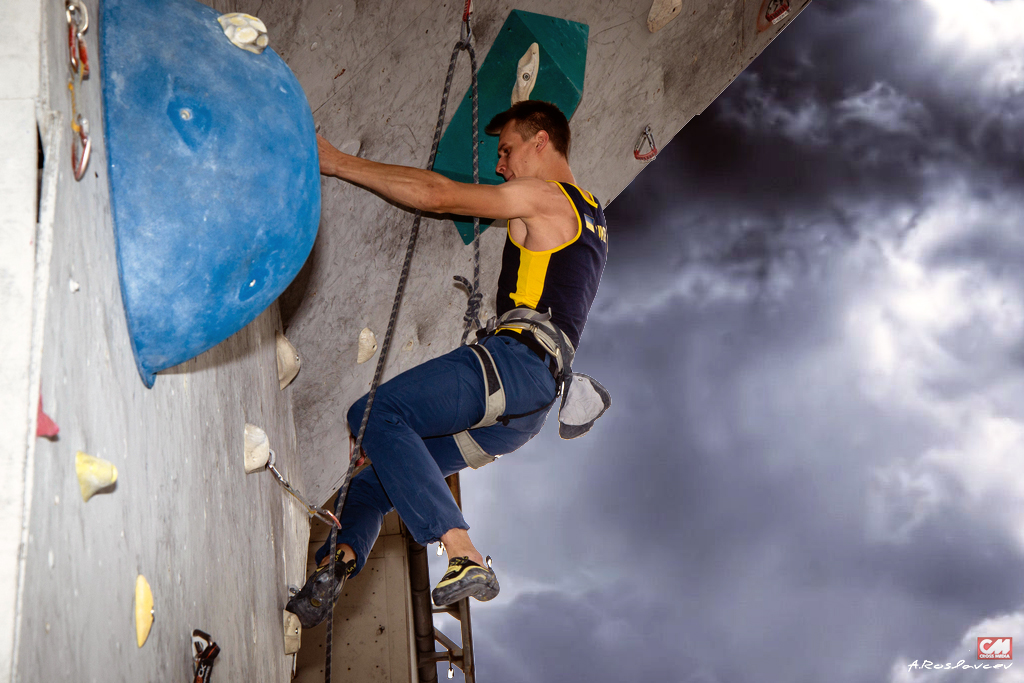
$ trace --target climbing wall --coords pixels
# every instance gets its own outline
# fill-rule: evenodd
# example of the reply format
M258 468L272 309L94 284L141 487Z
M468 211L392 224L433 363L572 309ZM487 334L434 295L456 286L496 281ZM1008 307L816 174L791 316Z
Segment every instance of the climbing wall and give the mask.
M188 680L191 673L190 631L197 627L209 632L222 648L213 680L289 681L294 659L283 654L282 612L289 585L301 585L306 573L308 521L265 473L245 476L242 466L243 425L251 421L266 430L283 471L316 501L326 501L341 479L347 447L346 409L369 385L376 356L357 364L357 338L364 327L383 337L412 218L410 213L338 180L324 180L320 233L308 263L281 300L222 346L161 375L152 391L144 389L135 370L120 300L101 126L99 60L93 59L93 76L77 90L78 109L93 123L93 159L81 183L71 177L66 23L60 4L42 8L42 86L36 111L45 158L39 186L36 299L14 324L22 337L35 339L27 373L61 430L57 438L33 440L25 459L24 512L27 524L13 626L15 680ZM632 156L637 137L648 124L661 147L712 101L810 1L796 0L775 25L764 21L768 0L682 0L679 13L654 34L647 29L649 3L585 0L476 1L474 33L481 62L511 9L550 14L590 26L583 97L572 121L574 138L571 162L578 182L607 205L645 165ZM268 24L271 45L287 60L307 93L319 130L342 148L379 161L424 166L451 48L457 38L462 2L327 0L211 0L216 10L255 12ZM466 295L452 285L452 275L470 275L472 254L449 221L426 219L422 229L386 377L448 350L458 342ZM373 558L385 569L349 586L358 620L406 610L402 549ZM80 450L117 466L117 482L84 503L75 474L75 456ZM491 315L503 231L491 228L482 236L484 315ZM285 328L303 364L294 385L279 391L274 354L274 334ZM152 585L154 623L144 646L136 646L133 593L139 573ZM400 680L408 641L389 625L373 645L387 650L394 680ZM465 56L456 75L449 117L470 82ZM96 26L85 37L90 52L97 55ZM387 601L370 600L376 585L384 585ZM15 546L18 514L13 529L0 540ZM305 634L304 648L321 647L314 634ZM491 173L494 159L483 159L482 174ZM368 644L366 629L352 635Z
M44 409L61 428L55 439L36 438L27 479L29 521L15 655L17 681L184 681L192 679L190 632L197 627L211 634L222 650L214 666L213 681L288 681L294 657L284 655L282 615L289 585L304 581L308 520L267 474L243 474L243 428L247 421L265 428L282 469L301 486L289 392L278 389L274 338L281 321L276 306L214 350L162 374L153 389L144 388L134 367L119 290L101 127L99 59L92 59L92 76L77 89L78 109L94 124L92 158L85 177L77 183L69 172L67 30L62 6L49 4L43 10L44 81L40 107L46 153L39 232L40 254L53 253L38 266L46 303L37 358ZM75 469L77 451L105 459L118 468L116 483L83 502ZM137 575L143 574L152 588L154 623L143 647L136 645L134 592ZM89 51L96 56L96 24L86 35Z
M577 181L607 205L644 167L632 154L639 134L650 124L657 144L665 145L691 117L700 113L810 1L792 0L789 12L773 25L764 21L767 0L683 0L678 14L654 34L646 26L651 3L622 0L476 0L473 28L481 63L510 11L516 9L551 15L590 25L583 97L571 123L574 138L571 162ZM450 53L458 37L462 1L393 0L371 3L348 0L216 0L217 9L257 12L268 26L271 43L295 71L308 96L320 131L337 145L376 161L425 166ZM383 337L412 219L411 214L351 185L332 179L324 181L321 227L311 259L280 303L289 335L305 362L295 384L295 419L306 479L313 498L324 501L337 486L344 470L347 407L369 387L375 360L357 365L357 338L364 326ZM466 295L451 284L453 274L472 275L471 249L463 245L450 221L424 220L386 377L452 348L458 342ZM482 239L485 313L491 314L503 231L489 230ZM469 83L468 57L463 56L454 82L451 115ZM495 159L482 159L481 174L492 174Z

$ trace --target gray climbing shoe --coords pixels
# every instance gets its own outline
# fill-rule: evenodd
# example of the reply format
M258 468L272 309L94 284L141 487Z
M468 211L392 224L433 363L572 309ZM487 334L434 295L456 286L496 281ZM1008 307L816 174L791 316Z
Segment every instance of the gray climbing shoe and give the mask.
M318 567L308 579L302 589L289 600L285 609L297 615L301 624L304 629L312 628L323 622L330 614L331 606L340 594L347 578L354 572L356 563L354 559L344 564L340 559L341 552L339 549L335 566L335 574L337 579L334 583L333 602L331 594L331 580L329 563Z

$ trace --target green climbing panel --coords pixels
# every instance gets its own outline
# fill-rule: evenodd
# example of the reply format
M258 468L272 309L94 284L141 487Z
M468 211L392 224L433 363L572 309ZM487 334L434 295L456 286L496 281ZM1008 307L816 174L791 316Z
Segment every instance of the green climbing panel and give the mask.
M585 24L514 9L506 20L478 72L480 183L497 184L503 180L494 171L497 160L497 137L485 135L483 129L493 116L509 108L519 60L535 41L539 47L539 68L530 99L548 101L558 106L570 120L581 99L585 72L589 27ZM472 183L472 92L468 88L439 145L434 170L456 181ZM473 239L472 218L454 221L463 240L468 245ZM481 232L492 222L481 222Z

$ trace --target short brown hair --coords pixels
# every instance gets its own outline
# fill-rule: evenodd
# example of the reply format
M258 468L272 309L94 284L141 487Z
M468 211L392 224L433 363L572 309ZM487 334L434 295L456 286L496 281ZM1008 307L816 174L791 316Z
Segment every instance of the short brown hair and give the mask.
M536 100L525 100L514 105L509 109L495 116L485 128L485 132L490 135L499 135L504 126L510 121L516 121L515 128L524 140L528 140L542 130L546 131L554 148L568 160L571 143L571 135L567 119L557 106L548 102Z

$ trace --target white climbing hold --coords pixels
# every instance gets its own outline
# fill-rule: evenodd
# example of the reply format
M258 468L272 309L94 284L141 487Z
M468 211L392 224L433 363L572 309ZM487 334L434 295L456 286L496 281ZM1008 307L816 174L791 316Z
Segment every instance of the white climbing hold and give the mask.
M79 451L76 455L76 472L83 501L87 502L93 495L115 483L117 478L117 468L111 463L103 459L94 457Z
M518 62L516 81L512 92L511 101L512 105L528 99L535 85L537 74L539 70L539 45L534 41Z
M68 284L70 292L74 293L80 291L80 284L72 278L69 278Z
M276 355L280 389L282 390L292 382L298 373L301 365L301 360L295 348L285 336L278 331L276 334Z
M230 42L240 48L259 55L269 43L266 35L267 29L263 22L256 17L242 13L230 13L219 16L218 20Z
M246 423L244 430L244 465L246 474L264 469L270 457L269 441L265 431L254 425Z
M648 15L647 24L649 31L652 33L656 32L662 28L678 15L682 6L682 0L654 0Z
M142 648L148 637L154 620L153 597L149 583L143 575L138 574L135 589L135 619L138 648Z
M374 333L368 328L363 328L359 334L358 343L358 350L357 363L360 364L364 363L373 357L377 349L377 343Z
M301 625L297 615L288 611L284 611L284 651L285 655L297 653L301 645Z

